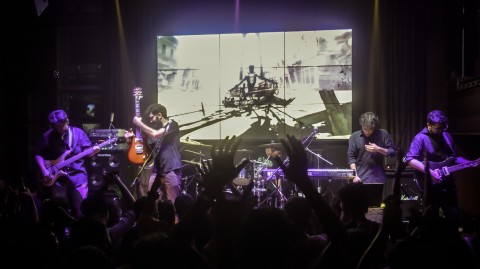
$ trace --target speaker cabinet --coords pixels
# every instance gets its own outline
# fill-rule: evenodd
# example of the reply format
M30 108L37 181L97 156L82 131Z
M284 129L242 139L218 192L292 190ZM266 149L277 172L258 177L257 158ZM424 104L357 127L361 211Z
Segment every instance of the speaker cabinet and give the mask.
M417 185L414 178L414 172L412 168L408 168L401 174L400 181L400 186L401 204L403 219L404 221L408 221L412 216L422 210L422 194ZM384 198L393 193L394 170L386 170L387 177L386 186L384 194Z
M85 162L86 167L89 178L89 192L97 192L105 183L104 175L105 175L111 172L117 172L120 178L125 185L129 187L135 178L138 167L135 165L129 163L127 154L127 150L102 150L94 156L87 158Z
M401 174L400 181L400 186L401 184L400 193L403 200L412 200L421 199L422 195L414 179L414 171L411 169L407 169ZM386 187L384 195L384 199L385 198L393 193L393 189L394 173L396 171L390 170L386 170L387 179L386 183Z

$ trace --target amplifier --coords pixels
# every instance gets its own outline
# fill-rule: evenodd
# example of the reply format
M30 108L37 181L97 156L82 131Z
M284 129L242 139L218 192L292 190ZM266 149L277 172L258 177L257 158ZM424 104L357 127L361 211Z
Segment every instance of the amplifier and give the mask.
M91 129L89 132L88 136L92 143L98 144L103 142L111 138L117 138L117 142L114 144L110 145L104 149L117 150L122 150L130 148L126 142L125 134L126 130L124 129Z
M126 130L124 129L91 129L89 132L89 136L90 138L94 137L111 138L115 137L118 138L123 138L125 141L125 138L124 138Z
M106 182L104 176L110 172L117 172L121 180L126 186L130 186L134 179L138 170L138 166L132 164L128 161L127 150L109 149L105 149L93 156L86 157L85 165L89 178L88 186L89 190L89 194L99 191Z

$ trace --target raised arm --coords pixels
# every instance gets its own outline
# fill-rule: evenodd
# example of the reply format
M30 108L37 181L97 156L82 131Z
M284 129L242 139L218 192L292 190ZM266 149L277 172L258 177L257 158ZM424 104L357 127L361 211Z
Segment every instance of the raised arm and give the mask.
M223 191L226 184L230 184L233 180L245 166L249 160L243 161L238 167L234 163L234 156L241 141L234 136L230 139L227 137L211 149L212 162L203 161L201 167L197 164L197 169L201 175L202 179L200 183L201 187L201 192L192 207L180 222L174 234L174 237L185 243L190 241L194 226L200 222L213 204L215 200L222 199Z
M338 262L338 257L345 254L347 239L347 232L337 216L326 201L320 195L308 176L308 162L306 152L301 142L292 136L287 135L287 140L282 139L281 142L289 158L289 166L285 165L279 157L274 159L282 169L287 179L295 184L304 194L318 218L320 223L324 229L330 241L322 255L320 263L321 266L327 268Z

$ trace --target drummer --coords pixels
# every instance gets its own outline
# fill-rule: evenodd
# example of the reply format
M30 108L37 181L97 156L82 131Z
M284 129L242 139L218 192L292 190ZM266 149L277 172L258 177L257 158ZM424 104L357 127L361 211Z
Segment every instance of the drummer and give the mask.
M274 158L278 157L281 158L282 156L282 145L279 143L272 143L268 144L263 144L259 146L265 148L266 157L261 157L257 159L260 163L262 169L275 169L279 167L274 161Z
M277 157L281 159L282 155L282 151L281 144L279 143L269 143L265 149L265 151L267 158L265 159L263 164L265 169L266 168L271 169L275 169L279 168L279 165L273 160ZM282 172L279 169L278 173ZM266 176L268 175L263 175Z
M283 148L281 143L271 143L263 146L268 146L264 149L267 156L265 166L270 170L278 170L275 175L264 175L264 178L270 183L267 183L266 188L269 193L273 193L272 197L273 199L273 204L281 203L282 198L275 192L275 188L280 188L284 198L287 198L295 192L295 191L292 185L280 175L282 175L282 171L279 169L279 165L273 159L277 157L282 159L282 150ZM276 184L274 185L270 184L272 180Z
M278 145L274 143L273 142L270 146L265 149L265 152L267 156L268 157L273 161L274 158L279 157L281 158L282 154L281 147Z

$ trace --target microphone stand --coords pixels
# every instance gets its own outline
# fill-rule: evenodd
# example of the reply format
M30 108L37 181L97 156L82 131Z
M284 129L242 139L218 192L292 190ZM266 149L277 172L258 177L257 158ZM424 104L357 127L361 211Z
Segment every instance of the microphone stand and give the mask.
M115 129L115 126L113 124L114 118L114 114L112 111L110 118L110 124L108 129Z
M312 151L307 147L305 149L313 155L322 160L330 165L333 165L333 163L327 160L321 156L322 155L316 153Z
M188 112L177 114L170 116L171 117L179 116L184 115L200 112L202 112L203 116L205 116L205 111L204 106L202 101L201 106L202 108L199 110Z

